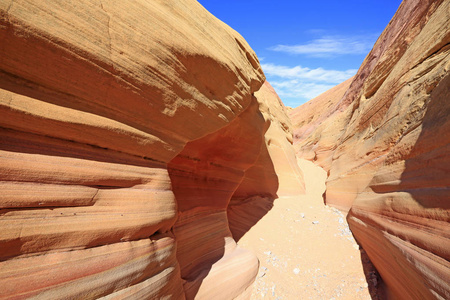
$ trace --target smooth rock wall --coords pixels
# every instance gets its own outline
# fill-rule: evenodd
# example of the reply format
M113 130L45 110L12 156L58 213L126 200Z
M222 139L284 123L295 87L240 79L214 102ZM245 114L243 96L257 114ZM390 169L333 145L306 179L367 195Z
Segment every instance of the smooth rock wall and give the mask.
M450 295L450 231L449 180L450 164L450 123L449 112L450 83L449 79L450 59L450 1L433 1L405 0L368 55L342 98L334 100L337 104L327 120L321 124L328 123L325 129L320 125L310 133L310 137L300 139L297 148L306 147L300 154L309 152L311 144L303 142L308 139L323 148L328 144L332 150L319 159L319 163L329 169L329 176L327 182L326 203L349 212L348 219L352 232L363 247L388 287L392 297L400 299L448 299ZM294 130L307 133L307 128ZM302 106L296 113L302 114Z
M344 113L339 107L339 102L353 81L353 77L336 86L313 99L296 108L292 109L289 113L290 119L291 117L294 136L294 146L297 157L309 160L320 166L327 171L331 168L332 154L337 146L337 140L344 130L343 124L346 120Z
M273 90L263 109L257 92L264 83L265 78L255 54L241 36L211 15L196 1L85 1L0 1L0 187L0 298L34 298L42 299L93 298L136 299L174 298L221 299L247 298L258 269L258 260L253 254L237 247L230 228L228 209L231 198L239 196L255 165L265 170L261 176L268 180L253 183L251 196L280 194L295 193L303 189L302 177L293 161L292 137L284 109Z
M271 85L266 81L259 91L255 95L262 119L262 130L263 134L260 138L260 150L252 152L257 155L257 159L251 167L246 170L243 178L233 195L228 210L228 217L233 237L238 240L259 220L272 208L274 199L281 197L294 197L305 193L303 175L297 164L294 148L292 146L292 126L284 105ZM251 140L254 147L257 138Z

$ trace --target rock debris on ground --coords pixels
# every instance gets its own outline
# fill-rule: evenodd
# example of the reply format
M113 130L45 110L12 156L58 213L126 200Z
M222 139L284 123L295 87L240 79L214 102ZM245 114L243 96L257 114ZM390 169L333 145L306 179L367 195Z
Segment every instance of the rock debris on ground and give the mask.
M254 285L252 299L378 299L377 293L378 275L366 257L364 250L360 249L353 237L345 218L345 214L334 208L324 205L322 195L325 188L326 173L320 168L305 160L299 160L299 164L304 174L306 186L306 195L295 198L282 198L275 200L273 208L253 227L242 237L239 243L242 247L254 251L260 261L260 270Z

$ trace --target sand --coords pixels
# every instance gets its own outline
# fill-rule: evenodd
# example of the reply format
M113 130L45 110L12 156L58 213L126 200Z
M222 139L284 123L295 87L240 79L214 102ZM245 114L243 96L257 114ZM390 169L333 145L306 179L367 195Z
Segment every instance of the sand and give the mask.
M306 195L294 198L280 198L275 200L273 208L254 226L241 238L238 244L254 252L260 261L259 273L255 283L251 299L378 299L376 288L379 280L375 271L367 259L364 250L360 250L349 229L344 214L338 210L324 205L322 195L325 189L326 172L307 160L299 160L299 164L304 174L306 186Z

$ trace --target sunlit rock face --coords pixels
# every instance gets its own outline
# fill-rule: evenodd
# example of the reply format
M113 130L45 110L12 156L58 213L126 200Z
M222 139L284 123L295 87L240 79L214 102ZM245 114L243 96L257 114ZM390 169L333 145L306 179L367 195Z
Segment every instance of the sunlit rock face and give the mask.
M255 54L241 36L211 15L195 1L136 1L132 3L116 1L47 2L46 1L0 1L1 26L0 93L0 185L2 189L0 203L0 298L81 299L154 299L158 298L217 299L249 298L259 263L255 255L238 247L235 241L271 208L272 201L279 196L293 196L304 191L304 185L292 145L292 131L283 104L265 78Z
M243 204L247 198L266 200L282 195L294 194L304 190L302 176L296 165L289 122L281 102L265 79L255 54L241 36L211 15L196 1L67 1L10 1L0 0L0 110L0 187L0 298L80 299L111 298L155 299L167 297L177 299L227 299L248 297L258 269L258 260L253 254L238 247L233 236L244 232L253 216ZM229 209L231 200L236 209Z
M435 298L448 299L450 295L450 237L449 233L450 209L450 179L448 175L450 171L450 75L450 1L429 1L405 0L366 58L345 94L338 100L335 109L330 115L327 126L319 125L319 131L312 131L309 137L299 140L312 139L318 145L331 145L327 154L315 153L316 158L329 170L325 203L349 211L348 220L353 233L367 252L394 297L405 299L428 299ZM305 144L306 148L298 151L312 158L310 144ZM306 132L307 128L294 130Z
M188 143L181 153L169 163L169 172L173 185L173 191L178 201L179 217L173 229L178 245L177 255L182 270L181 275L186 282L184 283L187 298L216 299L233 299L243 292L252 284L258 269L258 262L255 256L237 247L236 243L230 232L226 210L231 197L242 179L246 170L254 163L260 150L262 142L262 131L264 122L255 100L253 100L251 105L240 115L227 126L213 133L202 138Z
M259 220L272 208L274 199L281 197L290 197L304 194L305 190L303 176L297 164L295 152L292 146L292 134L291 123L286 113L286 108L270 84L266 81L259 91L255 93L255 99L260 112L260 120L262 127L262 135L251 140L254 148L257 140L260 147L251 152L256 154L254 164L246 170L244 176L232 197L228 210L228 216L231 230L234 238L238 240Z
M353 77L327 91L322 94L289 112L289 116L292 121L294 137L294 146L297 157L312 161L327 171L331 168L332 154L336 147L336 141L345 129L343 125L346 120L343 116L342 112L339 108L340 101L352 82Z

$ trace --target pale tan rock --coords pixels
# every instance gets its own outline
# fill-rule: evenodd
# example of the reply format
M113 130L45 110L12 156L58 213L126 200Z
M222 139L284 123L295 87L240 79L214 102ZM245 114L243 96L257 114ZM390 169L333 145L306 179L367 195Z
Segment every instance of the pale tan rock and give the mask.
M230 228L235 228L229 208L231 198L238 199L243 195L261 200L251 202L262 207L267 199L304 191L302 176L296 164L289 121L282 103L268 83L258 92L265 79L255 54L241 36L211 15L194 0L123 3L119 1L82 1L67 3L17 0L0 2L0 39L1 43L0 78L0 185L2 192L0 199L0 275L1 297L52 299L82 298L129 299L151 299L167 297L177 299L244 299L249 297L260 264L255 255L237 246ZM250 210L240 209L242 219L253 218Z
M236 241L257 222L272 208L274 199L284 196L291 196L304 194L305 190L303 176L298 166L294 150L292 146L292 138L291 123L287 115L285 107L271 85L267 81L255 95L264 120L263 140L256 160L253 166L246 170L242 181L234 193L228 208L228 215L231 231Z
M129 294L131 290L138 288L134 284L151 285L153 290L148 289L145 298L168 296L179 298L184 296L180 281L178 264L176 260L175 241L171 236L155 236L151 239L113 244L87 249L72 249L72 251L59 251L42 256L22 257L2 262L2 270L0 279L2 286L0 293L0 298L28 298L32 297L38 299L81 298L96 298L109 294L109 298L115 298L118 294L122 295ZM161 281L155 284L151 281Z
M52 131L51 136L85 143L87 138L75 132L86 130L85 126L108 129L107 135L122 134L141 146L156 143L154 151L148 151L142 146L139 155L168 162L181 149L186 141L197 138L225 125L250 103L252 93L258 89L264 77L254 54L245 41L234 31L213 17L195 1L155 1L151 3L139 2L128 4L117 1L63 3L19 0L15 1L2 0L2 29L0 39L7 42L2 44L1 77L3 89L32 97L33 104L26 103L22 96L2 96L12 114L27 114L24 124L15 124L16 128L32 122L34 117L45 118L32 129L36 133L47 135L48 126L58 126L58 122L73 127L75 131L63 130L60 134ZM90 139L89 144L130 153L133 145L126 143L128 151L119 147L123 142L103 136L102 139ZM12 127L6 119L3 126Z
M249 297L252 285L258 271L258 260L252 253L237 247L236 242L247 230L272 207L266 204L278 197L277 193L298 193L305 191L302 176L295 161L295 154L291 143L292 137L287 116L280 100L269 84L265 83L248 108L227 126L209 135L188 143L180 154L173 159L168 165L174 193L178 203L179 216L173 228L178 246L177 256L180 264L182 277L187 298L209 299L229 299ZM254 206L261 207L262 211L255 211Z
M294 147L298 158L301 158L313 161L327 171L330 169L331 163L332 153L336 147L336 141L343 130L344 126L335 123L339 123L345 122L346 118L343 117L342 111L338 109L339 102L345 94L353 80L353 77L300 106L290 111L289 115L292 121L294 137Z
M329 176L327 182L326 203L347 211L351 208L348 217L350 228L375 265L393 297L401 299L446 299L450 297L449 231L450 211L448 200L450 182L447 175L450 170L449 154L450 128L449 112L450 78L450 2L406 0L400 6L397 12L365 60L329 121L335 137L328 141L329 134L322 138L323 131L310 133L319 136L317 144L334 143L334 150L326 155L329 162L321 165L329 166Z
M179 216L173 228L178 247L177 256L181 269L181 276L184 281L184 288L187 299L233 299L245 291L253 282L257 274L258 264L257 258L249 252L238 247L230 232L227 210L230 200L245 174L245 170L251 167L255 162L263 143L263 132L264 120L258 109L258 104L254 98L251 105L240 115L227 126L215 132L200 139L187 143L183 151L168 164L169 172L174 192L178 205Z
M196 1L99 1L49 2L20 0L12 1L0 0L0 184L2 191L0 198L0 298L79 299L107 298L112 299L199 298L210 299L218 295L226 298L245 297L256 275L258 262L254 255L237 247L229 229L226 211L230 199L246 172L254 163L264 142L264 119L253 96L265 79L256 56L242 37L208 12ZM183 153L202 159L192 163Z
M278 178L278 188L276 192L278 197L289 196L304 194L305 190L305 186L302 173L298 165L294 150L292 146L293 140L292 125L290 119L287 115L287 110L279 97L271 85L266 81L259 91L255 95L258 101L260 109L266 121L270 121L270 125L264 136L267 149L271 160L274 166L275 173Z
M327 201L338 204L343 198L347 202L341 206L348 209L358 193L362 192L369 183L373 175L385 159L387 153L407 134L421 124L421 120L426 110L426 105L430 98L429 92L440 82L447 72L448 58L446 48L431 57L425 58L444 45L449 38L446 7L447 3L429 2L405 1L362 65L343 101L347 102L356 97L347 110L353 110L351 120L346 124L345 132L339 139L338 146L333 155L333 164L327 184ZM384 79L383 83L374 91L367 85L377 76ZM344 186L353 186L352 191L341 187ZM356 92L354 86L359 84L361 89ZM406 21L402 15L409 15L414 12ZM361 84L362 76L368 79ZM357 180L359 184L352 184ZM441 8L434 13L437 7Z

